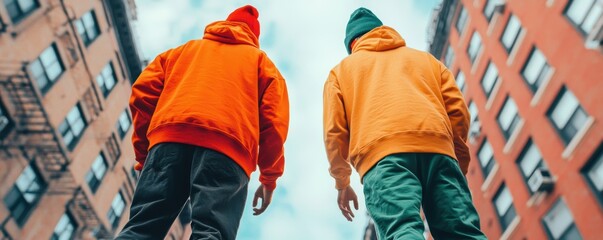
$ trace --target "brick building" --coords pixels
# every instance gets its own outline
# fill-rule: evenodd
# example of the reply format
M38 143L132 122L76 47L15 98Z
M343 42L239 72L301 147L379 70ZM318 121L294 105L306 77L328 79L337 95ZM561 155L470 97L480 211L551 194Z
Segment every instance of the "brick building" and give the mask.
M140 73L143 66L139 56L132 22L136 17L134 0L0 0L0 198L0 239L77 239L112 238L126 222L137 176L132 167L134 155L131 143L131 116L127 107L131 84ZM173 225L169 236L173 239L181 239L184 231L183 224L189 220L182 218Z
M435 12L429 31L430 51L450 68L463 92L472 115L472 124L470 136L472 159L467 177L476 207L481 217L482 229L490 239L600 239L603 225L603 109L600 104L603 100L603 16L603 0L445 0Z

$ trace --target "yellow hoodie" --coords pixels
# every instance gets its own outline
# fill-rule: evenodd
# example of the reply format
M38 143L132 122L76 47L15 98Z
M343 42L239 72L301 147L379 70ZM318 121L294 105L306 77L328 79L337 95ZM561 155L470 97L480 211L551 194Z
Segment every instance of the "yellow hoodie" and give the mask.
M391 27L381 26L365 34L357 40L351 54L332 69L324 87L324 111L323 118L325 146L330 164L330 173L335 178L337 190L348 187L351 173L350 164L354 166L361 178L382 158L395 153L437 153L447 155L458 160L465 175L470 159L467 142L470 115L465 102L450 71L440 62L428 53L406 47L404 39Z

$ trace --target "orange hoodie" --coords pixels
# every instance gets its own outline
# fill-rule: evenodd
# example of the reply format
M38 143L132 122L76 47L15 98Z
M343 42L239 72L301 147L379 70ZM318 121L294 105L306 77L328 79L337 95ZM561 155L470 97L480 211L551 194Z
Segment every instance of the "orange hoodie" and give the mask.
M465 175L470 159L467 143L469 116L468 109L451 73L445 66L430 54L406 47L404 39L392 28L383 25L372 30L358 39L352 50L353 53L332 69L324 87L324 137L331 175L336 179L336 189L343 189L349 185L351 170L350 164L354 166L361 177L380 160L390 154L408 152L421 152L445 154L458 160Z
M138 163L136 167L140 170L148 154L148 150L158 143L167 142L174 142L199 146L215 150L227 155L242 167L248 176L259 166L261 174L259 179L268 189L275 189L276 179L282 175L284 167L284 154L283 145L287 136L289 119L289 105L285 81L275 66L264 52L260 50L258 40L246 24L237 22L220 21L211 24L206 27L203 39L190 41L183 45L160 54L143 72L133 85L130 101L134 127L133 142Z

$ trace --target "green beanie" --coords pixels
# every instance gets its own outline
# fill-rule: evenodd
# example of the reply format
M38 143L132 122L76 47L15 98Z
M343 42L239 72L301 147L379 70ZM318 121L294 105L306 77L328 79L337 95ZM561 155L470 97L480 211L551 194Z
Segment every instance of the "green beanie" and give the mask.
M384 25L377 17L377 16L368 9L361 7L356 10L351 14L350 18L346 27L346 36L344 42L348 54L351 54L351 47L350 45L355 38L359 37L375 28Z

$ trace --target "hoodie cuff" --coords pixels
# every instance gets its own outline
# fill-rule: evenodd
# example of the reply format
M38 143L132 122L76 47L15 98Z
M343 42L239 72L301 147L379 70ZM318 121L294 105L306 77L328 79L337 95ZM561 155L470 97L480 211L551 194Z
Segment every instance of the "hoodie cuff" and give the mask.
M276 182L272 181L270 182L262 182L262 185L268 190L273 191L276 187Z
M342 190L346 188L350 185L350 178L348 177L347 177L340 179L336 179L336 189L338 190Z

